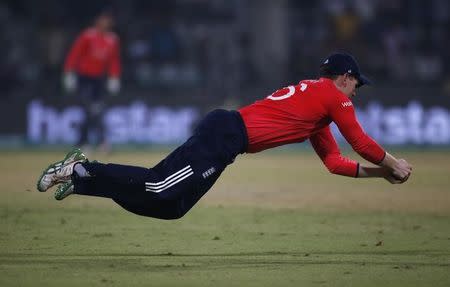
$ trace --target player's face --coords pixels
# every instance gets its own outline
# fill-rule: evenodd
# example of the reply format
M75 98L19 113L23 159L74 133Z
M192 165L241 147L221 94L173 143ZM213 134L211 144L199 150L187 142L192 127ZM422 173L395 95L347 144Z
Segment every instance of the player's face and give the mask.
M344 93L350 98L356 96L356 88L358 84L358 80L353 76L348 74L345 75L344 84Z
M114 22L112 17L108 15L102 15L98 18L97 23L98 27L102 30L104 31L108 31L111 30L114 24Z

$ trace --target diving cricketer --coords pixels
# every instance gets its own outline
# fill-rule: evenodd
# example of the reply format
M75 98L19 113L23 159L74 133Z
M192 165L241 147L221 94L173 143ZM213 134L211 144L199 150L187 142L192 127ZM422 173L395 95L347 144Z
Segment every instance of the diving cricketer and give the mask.
M58 184L55 196L56 200L61 200L72 194L110 198L125 209L135 214L162 219L178 219L185 215L214 184L227 165L233 163L238 154L255 153L281 145L309 140L317 154L331 173L356 178L380 177L394 184L406 182L412 171L411 165L405 159L397 159L386 151L364 132L357 120L351 99L356 96L357 89L371 82L360 73L359 67L354 57L345 53L334 53L327 57L320 66L320 79L304 80L297 84L280 89L264 99L235 111L215 110L209 113L198 125L190 138L155 166L151 168L88 161L79 148L69 152L64 159L50 165L43 173L37 183L37 188L41 193ZM331 122L335 123L347 141L359 155L376 166L366 166L348 158L342 156L329 127Z

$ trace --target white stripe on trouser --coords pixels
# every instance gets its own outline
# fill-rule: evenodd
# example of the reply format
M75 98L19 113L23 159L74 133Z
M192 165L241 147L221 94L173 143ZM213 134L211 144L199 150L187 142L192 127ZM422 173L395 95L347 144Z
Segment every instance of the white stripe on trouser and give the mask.
M159 193L176 184L187 178L193 174L193 171L190 165L189 165L169 176L164 180L159 182L154 183L152 182L145 182L146 187L146 191L154 192L155 193Z

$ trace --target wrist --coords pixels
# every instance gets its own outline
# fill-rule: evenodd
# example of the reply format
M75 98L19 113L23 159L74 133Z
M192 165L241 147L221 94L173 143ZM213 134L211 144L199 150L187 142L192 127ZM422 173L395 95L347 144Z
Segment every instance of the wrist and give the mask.
M367 178L371 177L372 178L376 177L379 178L383 178L390 174L390 172L387 168L383 167L379 167L373 166L371 167L360 165L358 167L359 171L358 172L358 177L363 178Z
M397 163L397 159L393 156L387 152L385 152L385 155L383 159L380 163L379 166L387 168L391 170L393 170Z
M355 178L358 178L360 173L360 164L358 161L356 169L356 173Z

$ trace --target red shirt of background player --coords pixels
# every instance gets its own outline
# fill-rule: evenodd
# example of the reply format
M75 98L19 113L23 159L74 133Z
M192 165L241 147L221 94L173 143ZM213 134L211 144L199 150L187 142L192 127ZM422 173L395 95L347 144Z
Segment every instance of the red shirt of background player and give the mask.
M64 67L64 72L69 72L74 71L81 75L91 77L101 77L107 72L109 77L117 78L120 77L121 71L120 61L119 42L118 36L112 32L104 32L94 28L88 28L81 33L73 44L67 57Z
M255 153L270 148L291 143L302 142L309 139L316 152L327 167L333 173L350 176L357 176L358 168L358 163L342 156L335 140L330 130L329 123L334 122L355 151L368 161L377 164L383 160L385 152L374 140L367 135L357 121L353 105L349 98L335 87L331 79L321 78L317 80L305 80L294 86L290 86L277 91L263 100L254 103L239 110L247 129L248 137L248 153Z

